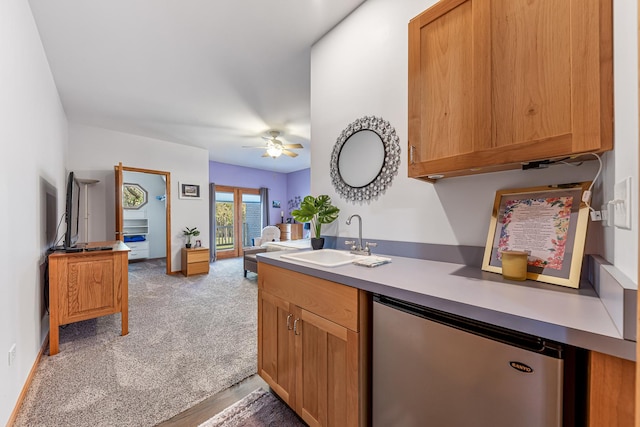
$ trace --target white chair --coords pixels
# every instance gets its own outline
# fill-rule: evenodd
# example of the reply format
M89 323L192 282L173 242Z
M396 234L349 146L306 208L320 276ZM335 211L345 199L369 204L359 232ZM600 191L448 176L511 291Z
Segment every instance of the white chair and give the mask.
M262 246L265 242L280 241L280 229L275 226L267 226L262 229L260 238L254 238L254 246Z

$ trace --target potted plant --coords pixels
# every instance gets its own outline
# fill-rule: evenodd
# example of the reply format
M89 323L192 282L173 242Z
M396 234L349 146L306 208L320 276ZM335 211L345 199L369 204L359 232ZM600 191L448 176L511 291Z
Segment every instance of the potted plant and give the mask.
M191 236L195 237L201 234L199 230L197 230L197 227L190 228L186 227L183 231L183 234L188 237L187 238L186 248L191 248Z
M328 224L336 220L340 211L337 207L331 204L331 198L327 195L320 195L316 197L309 195L302 200L300 208L290 212L295 220L302 223L310 222L314 234L311 239L312 249L321 249L324 244L324 238L320 238L322 224Z

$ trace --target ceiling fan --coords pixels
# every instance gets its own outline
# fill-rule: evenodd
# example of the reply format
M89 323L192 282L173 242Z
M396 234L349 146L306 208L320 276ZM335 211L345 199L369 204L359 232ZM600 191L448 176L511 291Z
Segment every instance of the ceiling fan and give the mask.
M297 157L298 154L289 150L296 149L300 149L304 146L300 144L284 144L281 140L277 139L280 134L280 131L271 131L268 133L272 136L270 137L263 136L262 138L266 140L266 145L257 147L253 146L245 146L242 148L258 148L266 150L262 157L269 157L276 158L283 154L290 157Z

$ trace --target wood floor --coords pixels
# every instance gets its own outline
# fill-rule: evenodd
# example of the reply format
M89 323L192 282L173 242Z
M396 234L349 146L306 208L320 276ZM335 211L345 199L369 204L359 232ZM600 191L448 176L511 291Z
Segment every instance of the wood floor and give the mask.
M220 392L215 395L208 398L191 408L157 425L157 427L186 427L197 426L232 405L260 387L269 391L268 385L256 374L229 388Z

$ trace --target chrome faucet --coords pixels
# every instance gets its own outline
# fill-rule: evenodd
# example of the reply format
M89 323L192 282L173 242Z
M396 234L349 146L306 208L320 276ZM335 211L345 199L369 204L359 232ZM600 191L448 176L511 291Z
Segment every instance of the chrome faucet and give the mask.
M356 246L356 241L345 241L345 244L352 245L350 252L354 254L365 255L371 255L370 247L374 247L378 244L367 242L363 248L362 241L362 220L359 214L353 214L347 219L346 224L350 226L352 218L357 217L359 224L359 231L357 244Z

